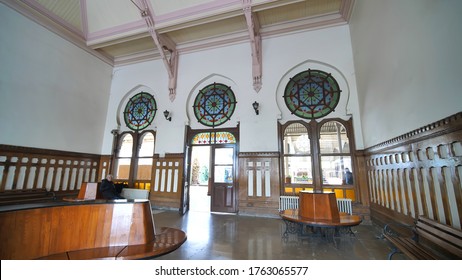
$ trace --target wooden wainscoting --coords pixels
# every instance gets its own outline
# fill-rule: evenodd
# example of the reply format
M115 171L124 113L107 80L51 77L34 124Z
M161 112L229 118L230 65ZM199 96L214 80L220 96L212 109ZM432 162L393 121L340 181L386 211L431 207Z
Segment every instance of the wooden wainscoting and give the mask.
M0 145L0 192L11 190L40 189L44 188L57 194L61 193L76 192L83 182L94 182L100 180L97 177L100 171L100 155L70 152L63 151L42 149L4 145Z
M275 152L258 152L254 153L239 153L239 213L266 215L278 215L279 199L280 194L279 181L279 153Z
M153 168L153 181L150 193L150 200L154 208L173 208L180 209L183 178L184 154L166 154L165 157L161 158L157 155L154 159Z
M457 229L461 229L462 219L462 187L461 183L462 171L462 112L418 129L370 148L365 151L367 175L371 205L371 215L373 220L381 224L385 224L392 221L410 224L420 216L424 216Z

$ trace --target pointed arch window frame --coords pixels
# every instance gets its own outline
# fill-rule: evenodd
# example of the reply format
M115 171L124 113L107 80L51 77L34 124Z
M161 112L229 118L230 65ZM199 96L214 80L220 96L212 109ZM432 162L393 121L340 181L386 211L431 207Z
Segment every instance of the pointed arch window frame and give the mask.
M344 181L339 185L329 184L323 180L322 163L321 165L322 157L337 156L349 157L351 160L351 165L353 174L358 174L358 170L355 155L356 151L355 146L353 123L353 119L345 120L338 118L331 118L329 119L324 119L318 122L314 120L307 121L303 120L289 121L284 124L278 123L280 150L280 169L281 173L280 180L280 193L284 195L296 195L299 190L307 189L319 192L332 191L340 194L336 197L352 198L354 201L361 198L356 195L360 194L358 182L348 186ZM348 142L348 149L338 153L334 152L326 153L321 153L320 143L321 135L321 130L324 124L334 121L344 126ZM284 146L284 140L286 129L293 123L298 123L306 127L311 148L309 152L301 154L290 153ZM307 176L313 177L312 182L302 184L290 181L285 181L291 174L286 174L286 158L310 157L312 173Z

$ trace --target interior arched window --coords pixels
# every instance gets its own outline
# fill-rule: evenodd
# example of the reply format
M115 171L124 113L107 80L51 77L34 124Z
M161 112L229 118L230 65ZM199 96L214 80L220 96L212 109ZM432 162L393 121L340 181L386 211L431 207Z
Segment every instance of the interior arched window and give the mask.
M115 158L116 159L114 173L118 182L122 182L127 184L133 188L150 189L151 184L152 168L154 156L155 138L155 133L151 130L146 130L141 132L124 132L117 137L118 141L118 147Z
M131 97L128 101L123 112L123 116L125 124L131 131L125 131L119 134L119 132L115 133L114 141L117 148L113 156L114 160L114 164L112 170L118 182L127 184L133 188L150 189L154 154L155 138L155 131L147 129L152 123L158 110L156 101L153 95L143 91Z
M320 148L321 166L322 174L324 183L331 185L353 184L353 178L346 171L353 171L352 167L348 136L345 126L339 122L335 121L327 121L321 127L319 137Z
M285 180L287 183L304 184L312 183L313 173L312 175L311 156L311 147L309 134L307 128L303 125L299 123L293 123L285 128L284 133L283 149L284 155L284 168Z
M281 157L283 178L281 182L283 186L281 193L287 195L298 195L299 190L304 190L320 192L335 192L338 198L350 198L355 200L354 163L353 164L354 144L352 121L351 119L347 121L339 119L326 119L319 122L313 120L309 122L302 121L290 122L280 126L281 138Z
M138 153L137 166L137 173L136 180L150 180L152 173L152 168L154 152L154 135L150 132L146 132L140 136L140 143L141 141L140 149Z
M128 133L121 135L119 143L119 150L116 162L116 178L120 180L128 180L130 171L131 161L133 149L133 138L131 134Z

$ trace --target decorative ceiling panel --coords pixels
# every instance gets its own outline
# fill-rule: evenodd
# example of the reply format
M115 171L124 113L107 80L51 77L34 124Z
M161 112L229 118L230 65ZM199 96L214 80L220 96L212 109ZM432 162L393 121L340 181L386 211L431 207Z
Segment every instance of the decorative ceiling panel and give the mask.
M36 0L36 2L42 6L50 12L50 15L53 14L77 29L83 32L81 17L81 11L80 0L52 1L54 0Z
M130 0L86 0L86 9L88 25L88 33L104 31L109 29L113 30L121 26L135 22L140 20L140 13L138 10Z
M341 0L307 0L309 1L304 1L277 7L270 9L266 9L258 12L258 16L261 26L276 24L289 21L294 21L299 19L303 19L326 14L331 13L338 13L340 9Z
M240 16L219 20L221 21L212 22L204 24L181 29L174 31L168 32L168 35L175 43L180 44L204 39L212 37L222 36L223 34L227 34L239 31L243 31L247 30L247 27L244 16Z
M153 28L164 40L171 40L182 53L248 40L251 44L249 30L244 13L243 3L248 3L260 26L259 32L263 39L267 36L282 36L288 32L304 30L347 23L355 0L191 0L0 0L7 5L47 27L52 31L114 65L121 61L136 63L138 58L147 59L160 58L160 53L149 32L146 23L134 2L145 1L152 10Z
M156 16L172 13L177 13L180 11L189 9L200 5L209 4L213 2L219 2L212 0L176 0L172 1L160 0L150 0L151 5L153 9L155 17Z

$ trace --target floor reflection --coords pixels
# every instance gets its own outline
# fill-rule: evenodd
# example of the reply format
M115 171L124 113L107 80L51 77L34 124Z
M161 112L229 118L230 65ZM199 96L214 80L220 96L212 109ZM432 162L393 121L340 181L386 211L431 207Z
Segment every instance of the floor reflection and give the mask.
M361 225L354 227L355 237L345 236L337 238L337 247L321 236L313 235L304 236L292 235L288 238L282 239L285 229L285 225L282 219L233 215L216 214L208 212L197 212L191 211L182 217L177 211L154 212L154 219L157 229L164 226L180 228L185 231L188 237L187 241L177 250L169 254L156 258L167 260L301 260L305 259L322 260L382 260L386 258L390 249L385 241L377 238L382 230L378 227L373 225Z

